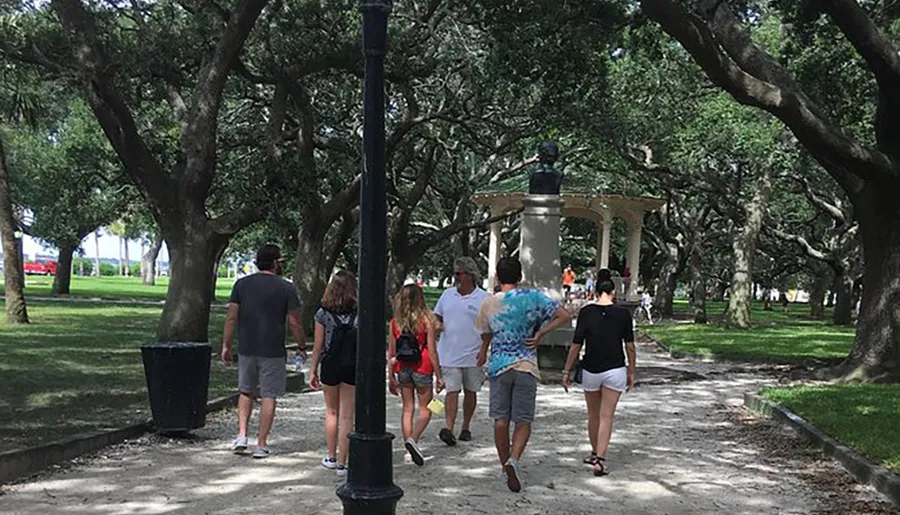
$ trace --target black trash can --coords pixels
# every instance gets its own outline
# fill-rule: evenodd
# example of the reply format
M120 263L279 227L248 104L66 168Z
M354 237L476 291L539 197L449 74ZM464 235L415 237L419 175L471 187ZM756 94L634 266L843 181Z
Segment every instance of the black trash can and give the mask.
M141 350L154 425L160 433L183 433L205 426L211 356L211 345L207 343L179 342L161 342L141 346Z

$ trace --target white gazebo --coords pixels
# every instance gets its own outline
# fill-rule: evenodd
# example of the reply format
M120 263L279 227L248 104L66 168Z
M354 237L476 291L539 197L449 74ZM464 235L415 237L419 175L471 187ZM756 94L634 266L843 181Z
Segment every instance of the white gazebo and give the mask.
M577 217L591 219L597 224L598 232L596 263L597 268L609 268L610 236L614 219L619 218L626 221L628 229L626 264L632 277L625 298L630 299L635 298L639 282L639 269L641 241L644 213L661 208L666 203L662 199L643 197L634 197L611 194L596 194L567 192L565 186L558 199L563 203L559 213L564 217ZM527 194L523 191L482 191L473 196L474 202L481 206L489 206L492 217L522 210ZM501 221L491 225L489 254L489 284L493 284L496 265L501 256Z

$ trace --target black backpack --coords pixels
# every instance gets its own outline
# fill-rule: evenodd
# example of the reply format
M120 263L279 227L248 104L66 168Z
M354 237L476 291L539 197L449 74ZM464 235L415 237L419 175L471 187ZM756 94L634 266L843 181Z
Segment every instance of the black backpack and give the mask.
M420 345L415 334L409 331L403 331L397 339L396 344L396 357L399 362L407 364L413 364L421 361L422 353Z
M335 325L335 327L332 332L330 341L326 351L326 360L337 364L342 367L353 367L356 363L357 331L354 316L350 316L348 323L343 323L337 315L333 313L329 313Z

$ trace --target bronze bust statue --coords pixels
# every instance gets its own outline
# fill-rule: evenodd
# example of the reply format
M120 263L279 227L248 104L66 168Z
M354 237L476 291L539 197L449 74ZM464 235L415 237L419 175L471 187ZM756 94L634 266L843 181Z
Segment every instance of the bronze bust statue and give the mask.
M559 150L557 145L550 141L544 141L538 145L538 154L539 164L529 171L529 188L528 193L538 195L559 195L563 177L562 173L553 166L559 157Z

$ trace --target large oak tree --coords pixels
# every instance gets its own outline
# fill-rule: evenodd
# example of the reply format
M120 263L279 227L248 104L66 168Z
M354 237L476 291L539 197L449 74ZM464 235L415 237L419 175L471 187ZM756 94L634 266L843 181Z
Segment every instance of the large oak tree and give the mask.
M842 371L846 379L900 379L900 283L896 279L900 274L900 205L896 200L900 192L900 54L884 31L856 0L824 0L817 2L801 2L803 8L824 14L856 50L878 86L874 121L869 128L874 136L874 145L847 134L806 91L790 70L754 41L746 24L739 15L753 14L737 2L717 0L690 2L692 9L672 0L641 0L643 11L683 45L711 79L741 103L768 111L787 125L799 141L841 186L853 204L859 223L865 258L865 273L861 313L855 343Z

